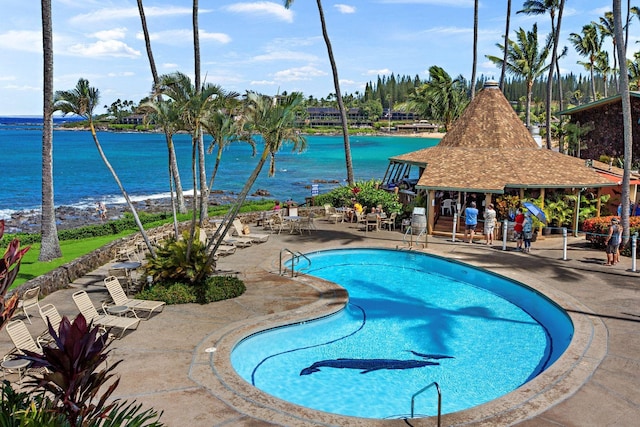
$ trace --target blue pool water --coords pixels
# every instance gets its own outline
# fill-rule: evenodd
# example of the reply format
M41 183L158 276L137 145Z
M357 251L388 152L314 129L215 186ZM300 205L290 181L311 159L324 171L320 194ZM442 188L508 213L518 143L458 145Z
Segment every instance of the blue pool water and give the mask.
M312 261L304 272L345 286L349 294L349 302L345 309L325 318L258 333L240 342L231 354L231 361L238 374L263 391L284 400L321 411L367 418L396 418L410 415L412 395L433 381L438 382L442 391L443 413L455 412L490 401L512 391L533 378L553 363L566 349L573 335L572 323L564 311L541 294L504 278L470 266L419 253L378 249L350 249L315 252L307 255ZM432 389L417 397L415 403L415 416L432 416L437 414L437 394Z

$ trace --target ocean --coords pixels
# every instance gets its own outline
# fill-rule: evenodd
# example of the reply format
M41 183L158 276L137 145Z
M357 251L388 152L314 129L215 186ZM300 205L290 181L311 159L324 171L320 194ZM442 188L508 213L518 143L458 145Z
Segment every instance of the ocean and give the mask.
M99 155L89 131L55 129L54 131L54 202L56 206L65 206L93 208L97 200L108 204L125 203L114 180ZM307 136L307 150L302 153L292 153L290 145L285 144L276 157L276 175L268 178L268 161L250 192L266 189L273 199L286 200L290 198L300 203L311 195L310 185L317 182L321 194L346 182L343 138L336 136ZM2 190L0 190L0 218L6 218L16 211L39 210L41 203L41 162L42 118L0 117L0 169L3 174ZM98 132L98 137L105 153L132 199L139 200L169 197L167 152L164 134L132 132ZM351 136L350 140L356 180L382 179L387 168L389 157L435 145L440 139L428 138L372 136ZM251 147L245 143L233 143L224 151L213 189L227 195L238 194L257 163L257 157L251 157ZM174 137L183 188L189 195L193 189L191 173L191 144L189 135L181 134ZM208 177L213 169L215 153L206 157ZM54 119L56 127L67 119L58 117ZM258 143L258 153L263 148Z

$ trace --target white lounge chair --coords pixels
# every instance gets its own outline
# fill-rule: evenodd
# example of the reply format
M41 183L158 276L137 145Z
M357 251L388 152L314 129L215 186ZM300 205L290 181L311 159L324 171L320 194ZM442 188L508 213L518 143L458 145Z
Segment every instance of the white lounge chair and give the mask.
M41 355L43 354L41 345L37 342L33 338L22 320L16 320L8 323L5 328L14 346L12 350L4 356L0 364L4 378L5 372L11 372L16 371L18 375L18 379L20 384L23 376L27 371L31 369L32 362L19 358L18 355L24 355L26 350ZM35 368L36 371L43 372L45 368Z
M149 319L154 312L161 312L165 305L165 301L159 301L136 299L128 298L123 289L117 277L109 276L103 280L115 306L122 306L127 307L134 311L137 315L139 311L147 313L146 319ZM108 306L103 303L103 308L106 312L108 310Z
M40 308L39 301L40 287L38 286L26 290L20 299L18 303L18 308L21 308L27 320L31 325L32 323L26 309L35 307Z
M251 240L256 243L262 243L267 241L270 235L266 234L255 233L250 230L248 225L243 225L241 221L237 217L233 222L233 229L236 231L232 234L235 236L252 239ZM247 229L249 232L247 233Z
M230 237L227 235L228 231L222 236L223 243L229 245L233 245L237 247L242 248L250 246L253 244L253 239L249 238L237 236L232 236ZM219 227L223 227L223 224L213 224L214 233Z
M233 254L236 250L236 246L233 244L226 244L222 243L224 244L219 245L216 251L216 255L225 256ZM206 246L208 243L207 233L203 230L199 230L199 239L202 244Z
M83 290L75 292L72 296L74 302L87 321L91 321L93 324L101 326L105 331L111 328L121 329L121 335L117 338L121 338L128 329L135 329L138 327L140 320L134 313L134 317L117 316L108 314L99 314L97 310L91 301L87 293Z
M41 333L37 338L37 342L51 342L53 338L50 334L48 328L50 322L53 329L58 334L60 323L63 321L57 309L54 305L50 303L40 307L40 315L44 322L45 326L45 332Z

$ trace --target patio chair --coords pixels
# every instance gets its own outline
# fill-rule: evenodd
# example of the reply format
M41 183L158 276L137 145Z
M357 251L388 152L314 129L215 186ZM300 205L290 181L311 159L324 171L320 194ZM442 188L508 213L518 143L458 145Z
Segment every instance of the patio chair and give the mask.
M366 214L363 212L360 213L356 212L356 226L359 228L361 226L367 227Z
M344 214L340 212L337 212L335 207L330 206L329 209L328 221L333 221L335 225L336 223L337 225L338 221L343 222L344 220Z
M453 214L453 200L451 199L446 199L442 201L441 208L441 215L443 215L447 214L450 216L454 215Z
M397 213L393 212L388 218L381 219L381 226L386 226L391 232L391 230L395 230L395 222L397 217Z
M370 213L366 215L366 223L365 232L369 231L369 229L377 231L379 231L380 218L379 218L378 214L374 213Z
M72 296L74 302L87 321L91 321L92 323L101 327L104 331L108 332L109 329L114 328L122 330L118 338L122 338L125 332L130 329L137 329L140 319L136 317L124 317L107 314L99 314L97 310L91 301L85 290L76 291Z
M253 244L253 240L250 238L235 236L230 237L227 235L228 231L222 236L223 243L227 245L233 245L240 248L248 247ZM214 224L213 227L214 233L219 227L223 227L223 224Z
M128 298L123 289L117 277L109 276L103 280L115 306L124 306L130 308L137 315L138 310L147 313L146 319L149 319L154 312L161 312L165 305L165 301L159 301L136 299ZM103 304L103 310L107 311L109 307Z
M280 214L276 213L275 213L265 222L265 226L269 228L274 233L277 229L277 233L280 234L280 233L285 226L285 224L283 218Z
M18 303L18 308L21 308L28 322L32 325L32 323L26 309L36 307L40 310L39 301L40 287L38 286L29 289L23 294Z
M235 232L232 234L235 236L252 239L251 240L256 243L262 243L267 241L270 235L266 234L255 233L251 231L248 225L243 225L241 221L237 217L233 222L233 228Z
M25 354L25 350L42 355L43 353L41 345L34 340L26 326L22 320L17 320L8 322L5 328L14 346L12 350L4 356L0 364L4 378L5 373L10 372L17 371L20 385L22 378L27 371L31 369L32 362L22 359L17 356ZM44 368L36 368L37 371L42 372Z

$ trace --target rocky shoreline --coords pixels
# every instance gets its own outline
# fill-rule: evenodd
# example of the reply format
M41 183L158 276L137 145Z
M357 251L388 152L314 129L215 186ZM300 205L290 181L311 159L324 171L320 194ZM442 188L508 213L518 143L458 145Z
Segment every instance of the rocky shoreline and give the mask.
M61 230L77 228L88 225L98 225L108 221L122 218L125 212L130 212L128 204L112 204L107 206L107 220L102 220L96 208L82 208L70 206L60 206L55 209L57 229ZM5 220L5 233L11 234L16 233L39 233L41 229L41 215L40 210L17 211ZM138 212L157 213L168 213L172 211L170 198L161 199L150 199L139 201L134 201L133 204ZM236 194L227 194L217 193L210 195L209 206L234 203L237 199ZM267 190L256 190L251 196L269 198L270 194ZM192 196L185 196L185 201L190 208L192 200Z

